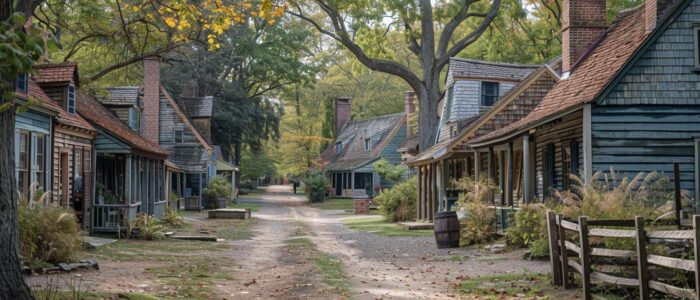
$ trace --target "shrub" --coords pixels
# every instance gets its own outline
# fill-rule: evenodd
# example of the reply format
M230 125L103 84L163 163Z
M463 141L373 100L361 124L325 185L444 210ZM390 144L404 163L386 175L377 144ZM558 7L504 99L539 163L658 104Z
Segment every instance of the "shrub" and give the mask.
M133 228L137 230L139 234L139 239L148 240L157 240L164 239L165 237L164 233L166 229L163 225L159 224L157 219L145 213L141 213L137 215Z
M306 176L303 181L304 185L305 192L309 200L313 202L315 197L317 198L320 197L321 202L326 193L330 186L326 177L321 174L313 173Z
M531 253L535 256L540 256L548 253L548 243L546 217L547 207L542 204L530 204L524 206L514 214L513 223L506 231L507 243L512 246L519 247L528 247Z
M216 201L220 198L224 197L230 199L232 195L232 187L229 181L224 177L218 176L213 177L208 186L204 189L203 193L207 202L207 207L212 208L216 208Z
M382 191L374 200L379 206L381 212L390 222L397 222L411 220L415 217L417 197L417 179L412 178L404 182L395 185L390 189Z
M486 178L476 181L469 177L465 177L451 183L461 192L456 204L460 209L464 211L465 215L460 221L461 227L461 235L463 243L467 244L471 244L487 242L495 237L496 231L495 222L496 218L495 213L488 205L492 196L499 191L498 186L491 180Z
M20 251L22 258L31 262L38 261L45 261L50 263L69 262L74 260L74 255L82 248L82 239L78 222L76 217L73 211L69 209L60 207L46 207L40 206L33 208L25 201L20 201L18 208Z
M167 208L163 216L160 221L164 224L168 226L175 227L179 227L183 225L184 223L183 218L179 216L179 215L176 210L170 209L172 208Z
M392 165L388 160L382 159L373 164L375 170L380 177L394 183L399 182L402 178L406 171L406 167L402 164Z

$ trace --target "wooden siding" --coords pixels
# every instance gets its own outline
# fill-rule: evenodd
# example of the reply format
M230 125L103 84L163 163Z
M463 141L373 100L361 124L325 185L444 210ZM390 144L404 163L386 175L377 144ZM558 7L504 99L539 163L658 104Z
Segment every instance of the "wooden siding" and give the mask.
M161 96L160 101L160 146L170 152L170 158L177 166L182 168L186 172L192 172L196 173L207 172L208 168L209 158L208 153L196 137L193 129L186 125L184 120L179 116L166 97ZM175 130L182 130L183 134L183 142L176 144L174 140Z
M405 140L407 131L405 126L401 126L396 133L392 138L386 145L380 154L380 158L384 159L388 161L392 164L398 164L402 163L402 159L401 155L398 151L398 149L401 145L401 143ZM375 144L373 140L373 147Z
M98 130L98 134L94 142L94 147L95 151L101 152L116 153L127 153L131 150L130 146L124 143L115 137L108 133L102 130Z
M30 111L25 111L20 114L16 115L15 124L16 129L20 129L48 134L50 133L50 124L51 120L50 117L37 113Z
M52 86L42 85L42 89L47 96L56 102L60 106L65 109L65 101L67 94L67 86L62 85L58 86Z
M126 124L129 125L129 107L123 107L119 106L121 107L110 107L110 109L117 117L120 120Z
M562 177L562 172L563 168L562 159L562 148L569 145L572 140L578 141L578 171L583 170L582 125L582 113L579 111L563 117L555 121L539 127L535 133L531 136L535 143L535 172L536 176L535 180L536 186L535 193L535 197L541 201L545 200L545 193L544 154L548 144L554 144L554 183L553 187L559 190L563 190Z
M53 195L52 200L54 204L61 205L61 198L62 192L60 173L61 153L68 153L68 159L69 174L68 185L68 193L69 203L72 203L74 198L73 191L74 193L73 181L75 173L75 164L74 160L76 151L82 151L81 159L83 163L82 168L87 171L82 173L84 195L82 212L83 216L82 229L89 229L93 198L92 193L92 169L93 171L92 162L92 141L82 137L55 130L53 142L53 182Z
M674 161L680 163L681 177L681 188L694 192L695 176L694 172L695 158L695 144L694 137L700 136L700 106L676 106L636 105L634 106L594 106L592 110L592 140L593 170L609 171L611 167L622 175L632 177L641 172L659 171L672 178Z
M605 99L601 100L600 104L615 105L700 105L700 73L695 72L694 53L695 49L693 27L700 19L700 1L692 1L674 21L640 57Z

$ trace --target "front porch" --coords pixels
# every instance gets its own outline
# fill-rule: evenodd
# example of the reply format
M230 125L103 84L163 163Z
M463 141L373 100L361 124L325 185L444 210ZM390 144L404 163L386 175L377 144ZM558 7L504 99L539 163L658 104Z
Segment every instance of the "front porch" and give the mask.
M346 172L328 172L327 175L331 184L330 195L332 197L337 197L359 199L375 198L377 192L374 187L379 185L378 176L372 172L358 172L348 171Z

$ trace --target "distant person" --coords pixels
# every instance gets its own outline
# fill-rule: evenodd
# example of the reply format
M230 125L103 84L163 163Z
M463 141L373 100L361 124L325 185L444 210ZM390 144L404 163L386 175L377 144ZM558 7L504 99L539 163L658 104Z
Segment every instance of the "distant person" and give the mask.
M294 194L297 194L297 191L298 183L295 179L293 182L293 190Z

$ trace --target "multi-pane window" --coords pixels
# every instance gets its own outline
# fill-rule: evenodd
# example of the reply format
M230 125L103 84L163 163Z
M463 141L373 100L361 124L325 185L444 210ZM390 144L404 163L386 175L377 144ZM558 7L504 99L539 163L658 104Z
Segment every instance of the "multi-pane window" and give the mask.
M368 151L371 149L371 139L365 139L365 150Z
M28 91L28 80L29 82L28 74L24 73L18 75L16 84L17 86L17 90L22 91L20 92L27 93Z
M38 187L45 187L45 174L46 168L45 164L46 158L46 135L36 135L36 140L34 155L32 162L35 164L34 169L34 174L33 178L38 185Z
M73 114L75 114L76 106L76 97L75 88L72 84L68 87L67 94L66 109L68 113Z
M336 154L337 154L341 153L343 148L342 143L343 142L337 142L335 145L335 150Z
M184 139L184 131L181 129L175 129L174 134L174 142L177 143L183 143Z
M140 122L138 113L135 107L131 107L128 109L129 115L129 125L131 129L137 132L139 131L139 124Z
M492 106L497 100L499 96L499 82L489 82L483 81L481 87L481 106Z
M23 198L29 196L28 190L29 191L30 180L29 173L29 165L30 145L29 134L25 132L19 133L18 148L18 163L17 161L18 177L17 179L18 183L18 189Z
M74 170L73 183L74 192L81 195L83 187L83 169L82 164L83 160L82 155L82 149L78 148L74 150L73 165Z

